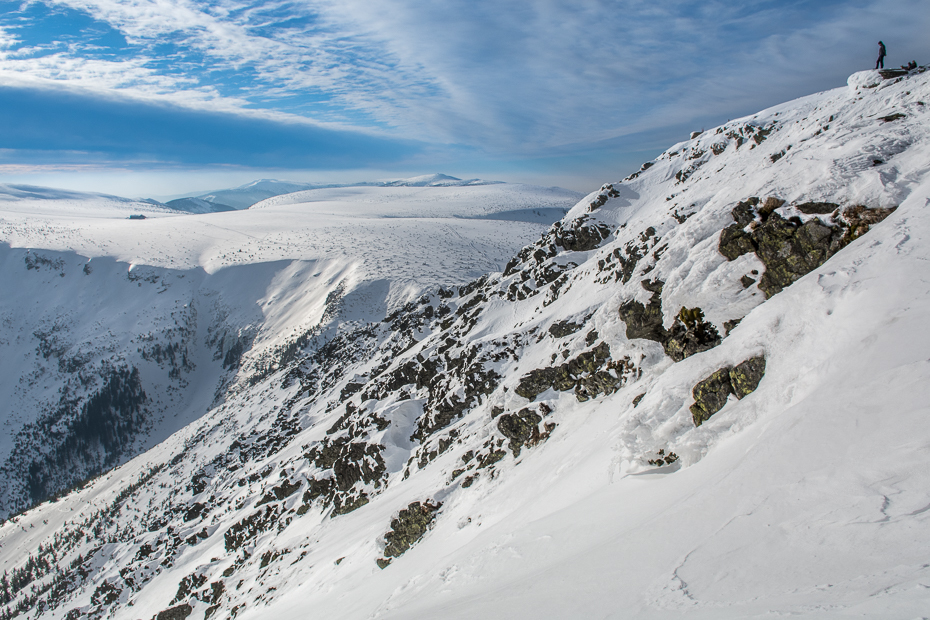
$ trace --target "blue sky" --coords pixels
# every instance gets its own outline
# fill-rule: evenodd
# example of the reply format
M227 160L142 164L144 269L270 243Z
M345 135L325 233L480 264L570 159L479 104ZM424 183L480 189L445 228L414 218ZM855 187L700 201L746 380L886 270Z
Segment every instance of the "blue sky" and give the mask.
M162 195L234 185L260 177L315 181L349 181L432 173L562 185L585 192L625 174L693 131L802 95L842 85L850 73L873 66L879 38L888 45L888 65L929 61L930 4L925 0L751 0L743 2L652 0L243 0L53 0L0 3L0 182L24 182L137 196Z

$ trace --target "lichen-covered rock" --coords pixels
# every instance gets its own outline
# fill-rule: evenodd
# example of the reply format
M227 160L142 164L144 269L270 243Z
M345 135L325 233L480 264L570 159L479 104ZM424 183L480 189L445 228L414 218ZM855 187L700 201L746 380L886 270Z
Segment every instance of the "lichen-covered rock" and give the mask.
M534 369L522 377L514 391L519 395L530 400L534 400L537 395L551 388L558 375L558 369L554 368L544 368L540 369Z
M653 293L647 306L635 300L627 301L619 307L619 315L626 325L626 334L628 339L640 338L647 339L663 343L667 337L667 333L663 325L663 319L661 305L661 294L664 283L659 280L651 281L645 280L641 282L643 288Z
M157 620L185 620L193 611L192 606L186 603L159 612L156 617Z
M424 536L434 521L437 512L441 504L432 504L428 502L412 502L393 519L390 524L391 530L383 536L386 544L384 552L385 558L378 562L379 567L384 568L390 563L390 558L399 557Z
M834 220L836 226L828 225L816 218L803 222L797 217L785 219L775 211L784 201L769 197L759 211L760 221L755 222L752 208L758 204L758 199L739 203L733 211L733 216L737 223L722 229L717 249L730 261L753 251L767 268L758 281L758 288L769 298L819 266L848 243L868 231L871 226L885 219L894 209L869 209L863 206L856 206L845 210L840 221ZM828 202L807 202L795 206L801 213L822 215L837 212L839 205ZM744 230L749 223L753 225L751 232Z
M615 361L611 359L609 345L601 342L589 351L585 351L569 361L553 368L536 369L523 376L515 389L516 394L534 401L536 396L550 388L560 391L574 390L579 401L584 402L602 393L611 393L623 385L629 378L637 373L637 369L630 361L628 357Z
M514 414L501 415L497 423L498 430L510 440L510 446L515 458L519 456L523 445L531 446L536 444L540 439L539 424L542 420L541 416L529 409L525 408Z
M708 350L720 344L721 338L715 326L711 323L704 321L703 311L699 308L688 309L683 307L663 342L663 346L667 355L677 362L697 353Z
M732 224L722 230L718 246L720 253L724 255L727 259L732 261L742 255L754 252L755 248L752 242L751 236L738 224Z
M577 332L583 327L583 323L575 323L568 320L554 322L549 328L548 331L554 338L561 338Z
M733 393L740 400L755 390L764 374L766 364L764 356L757 356L744 361L734 367L724 367L717 370L713 374L699 382L691 391L695 402L690 408L695 426L699 426L717 412L726 404L728 396Z
M805 202L795 206L800 212L807 214L828 214L832 213L839 208L839 204L828 202Z
M729 367L718 370L694 386L692 393L695 403L690 408L695 426L699 426L717 412L722 409L732 391L729 375Z
M733 392L739 400L751 393L756 389L764 374L766 363L764 356L758 356L745 361L730 369L729 374L730 381Z
M769 298L811 271L822 265L830 256L841 248L842 230L824 225L815 218L802 223L798 220L785 220L776 213L772 213L770 217L753 231L752 236L757 255L766 267L757 287Z

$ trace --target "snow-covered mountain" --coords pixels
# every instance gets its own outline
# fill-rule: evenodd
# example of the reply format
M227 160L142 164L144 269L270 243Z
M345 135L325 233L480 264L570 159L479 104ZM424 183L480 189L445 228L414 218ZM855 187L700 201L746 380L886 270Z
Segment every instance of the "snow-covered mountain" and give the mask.
M201 198L190 197L188 198L181 198L168 201L165 205L170 208L181 211L198 214L228 211L235 210L235 208L218 202L205 200Z
M169 201L168 205L174 208L199 213L214 211L224 211L230 208L239 209L246 209L259 202L272 197L309 190L350 187L462 187L495 184L499 182L476 179L464 180L444 174L430 174L405 179L369 181L345 184L302 183L281 181L273 179L260 179L235 188L212 191L192 198ZM209 209L212 204L215 208Z
M242 272L214 284L216 295L266 287L254 333L209 411L152 449L58 500L42 504L0 525L3 600L7 616L55 618L561 618L749 618L791 614L809 617L919 617L927 612L930 540L930 365L927 360L930 286L925 275L930 254L930 74L921 69L888 81L871 71L851 75L848 87L820 93L735 120L674 146L636 173L591 193L505 265L461 286L423 280L416 294L397 297L382 321L361 297L337 327L318 328L349 304L339 275L322 274L333 288L308 289L295 266L267 280ZM331 206L283 200L253 209L265 243L278 243L298 214ZM423 237L382 216L391 252L417 264ZM57 237L84 248L91 226ZM56 288L54 269L34 261L50 289ZM206 272L217 276L216 255L199 253ZM455 219L454 235L488 219ZM263 245L251 268L260 272L271 251ZM358 202L350 217L368 218L372 204ZM156 232L172 217L139 221ZM147 236L153 249L169 237L161 232ZM198 254L172 238L188 261ZM493 226L529 223L501 218Z
M221 401L245 350L277 346L296 334L320 335L346 321L374 321L440 283L460 283L503 266L517 248L537 237L580 197L564 190L503 184L468 188L366 188L363 199L351 193L328 200L329 212L300 202L253 211L188 215L147 204L90 195L49 196L0 202L2 233L0 280L3 290L16 292L0 299L5 332L0 343L0 394L7 405L1 418L6 432L0 438L0 511L4 516L56 494L159 443ZM512 216L530 208L552 215L547 221Z

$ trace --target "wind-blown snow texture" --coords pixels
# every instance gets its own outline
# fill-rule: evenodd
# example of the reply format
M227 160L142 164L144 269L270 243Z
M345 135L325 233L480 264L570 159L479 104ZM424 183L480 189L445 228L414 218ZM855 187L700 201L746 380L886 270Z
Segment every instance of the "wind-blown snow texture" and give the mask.
M929 72L887 82L867 71L850 77L849 86L790 102L677 144L638 173L591 194L505 267L464 286L430 289L380 322L345 323L324 338L284 338L247 352L216 408L140 456L56 502L43 504L0 526L2 568L11 574L7 609L31 617L196 618L652 617L741 618L793 614L808 617L921 617L930 602L930 380L928 358L930 203ZM764 356L764 374L753 392L731 398L697 427L692 389L716 371ZM269 334L285 331L294 320L283 313L267 317ZM279 274L275 294L305 303ZM733 384L749 385L748 375L730 375Z

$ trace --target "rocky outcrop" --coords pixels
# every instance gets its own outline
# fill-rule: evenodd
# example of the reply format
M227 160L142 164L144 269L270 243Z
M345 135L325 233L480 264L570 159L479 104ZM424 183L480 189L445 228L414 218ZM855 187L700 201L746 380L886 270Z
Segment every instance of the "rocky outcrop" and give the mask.
M634 300L628 301L621 305L619 309L619 315L626 325L626 334L629 339L640 338L652 340L659 342L664 342L668 334L663 325L661 302L661 293L664 285L664 281L656 280L650 281L644 279L641 284L644 289L653 293L647 305Z
M391 530L384 535L386 545L384 551L384 558L380 558L376 561L379 567L383 569L390 564L392 558L399 557L424 536L434 521L441 504L432 504L428 502L413 502L406 508L401 510L390 524Z
M551 388L561 392L574 389L577 400L583 402L604 393L611 393L624 385L629 378L637 374L638 370L628 357L617 360L611 360L609 344L602 342L590 350L582 353L571 360L556 367L537 369L531 371L522 377L514 391L519 395L532 401L539 394Z
M540 441L541 435L538 426L542 419L540 415L529 409L525 408L514 414L506 414L499 417L497 424L498 430L510 440L510 446L515 458L519 456L523 445L532 446Z
M721 409L725 405L730 394L735 395L738 399L742 399L756 389L765 371L765 359L763 355L746 360L734 367L727 367L721 368L695 385L691 392L695 402L690 408L695 426L699 426Z
M671 328L666 330L663 325L663 317L661 305L661 294L664 283L658 280L641 282L642 286L653 293L647 306L635 300L626 302L619 307L619 315L626 325L626 334L628 338L643 338L661 343L667 355L677 362L718 345L722 340L714 324L705 321L701 308L689 308L682 307Z
M186 603L162 611L157 614L156 620L184 620L192 614L193 610L192 606Z
M869 209L863 206L854 206L843 211L841 219L831 218L832 225L827 225L819 217L803 221L798 217L785 218L775 211L784 201L770 196L758 211L758 220L751 210L759 204L757 197L738 203L732 214L736 222L721 231L718 249L728 260L734 260L741 255L754 252L767 268L758 281L758 288L769 298L824 263L840 249L889 215L894 209ZM807 202L795 206L799 211L807 215L836 214L839 208L834 202Z
M704 320L703 311L699 308L689 308L682 307L672 327L668 332L663 344L666 354L676 362L719 345L722 340L715 326L711 323Z

